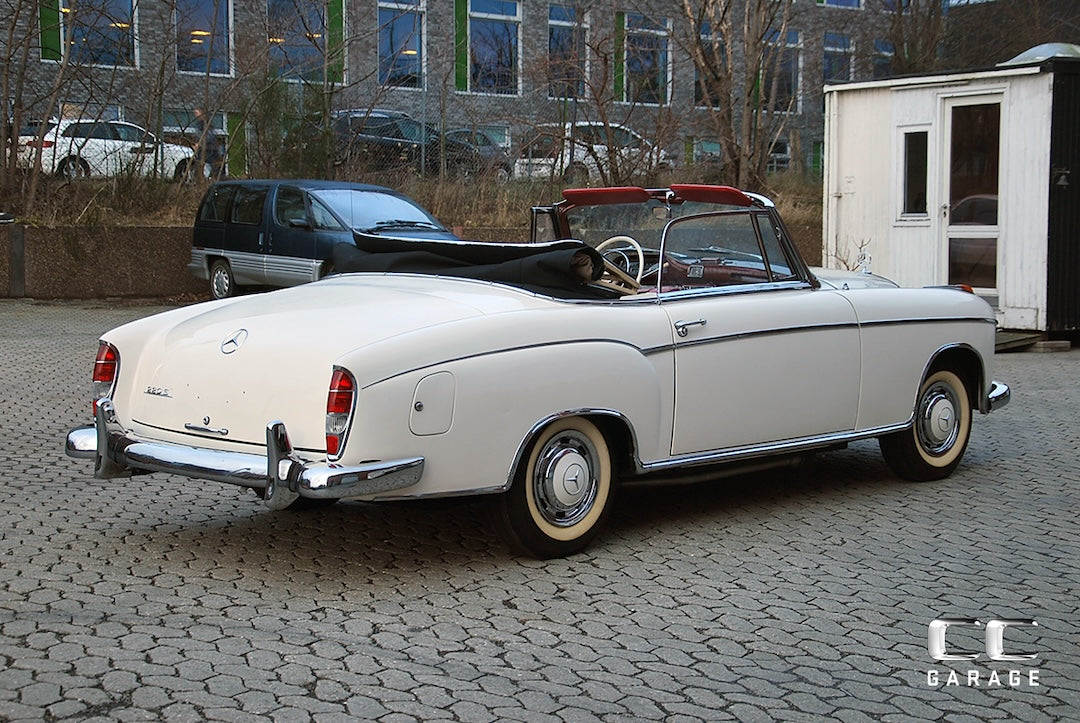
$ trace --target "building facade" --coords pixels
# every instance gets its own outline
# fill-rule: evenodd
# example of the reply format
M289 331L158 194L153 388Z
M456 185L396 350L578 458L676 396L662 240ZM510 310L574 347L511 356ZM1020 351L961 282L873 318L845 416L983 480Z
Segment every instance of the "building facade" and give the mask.
M777 121L768 127L770 171L791 167L820 171L823 148L823 84L886 77L891 73L892 46L883 36L885 5L873 0L741 0L731 8L732 29L712 25L699 4L653 0L595 0L591 2L519 0L48 0L14 5L17 46L4 47L4 85L10 120L17 125L35 117L76 116L117 118L141 124L168 137L191 133L195 107L209 108L219 137L229 145L229 173L265 172L258 159L275 148L296 118L338 110L379 108L401 111L439 128L468 127L486 131L496 142L515 153L537 125L581 119L626 125L663 148L676 163L726 162L705 87L708 71L692 49L704 39L716 49L731 45L729 73L736 97L769 96ZM764 55L748 57L739 29L745 1L764 8Z

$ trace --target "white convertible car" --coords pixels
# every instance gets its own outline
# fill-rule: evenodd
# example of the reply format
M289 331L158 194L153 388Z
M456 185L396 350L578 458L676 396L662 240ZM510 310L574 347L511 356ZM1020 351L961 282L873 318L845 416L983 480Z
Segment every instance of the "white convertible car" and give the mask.
M128 324L103 335L93 370L94 424L68 433L67 453L95 460L96 477L162 472L253 488L272 508L322 504L345 498L373 501L466 494L490 494L499 531L516 551L544 558L579 552L597 534L621 482L702 473L713 476L790 461L853 440L876 437L889 467L906 480L932 480L950 475L965 453L975 411L986 413L1008 402L1009 387L991 380L996 320L990 306L968 290L954 287L906 289L864 272L812 272L797 254L773 205L765 198L722 186L676 185L664 189L610 188L566 190L560 203L533 209L532 244L508 244L382 239L337 247L334 277L290 289L184 307Z

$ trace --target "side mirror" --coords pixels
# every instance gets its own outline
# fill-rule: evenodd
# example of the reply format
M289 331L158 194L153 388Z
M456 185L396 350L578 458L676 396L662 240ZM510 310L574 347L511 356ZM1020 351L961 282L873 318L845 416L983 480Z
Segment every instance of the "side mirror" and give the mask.
M302 228L307 230L311 230L312 226L310 222L305 218L293 218L288 220L288 225L293 228Z

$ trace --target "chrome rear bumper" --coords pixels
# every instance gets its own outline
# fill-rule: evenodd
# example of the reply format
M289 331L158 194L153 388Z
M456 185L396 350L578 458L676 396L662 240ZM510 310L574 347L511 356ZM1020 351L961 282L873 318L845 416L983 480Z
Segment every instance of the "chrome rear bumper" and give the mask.
M222 482L264 490L264 498L271 507L284 507L299 497L334 499L369 495L408 487L420 481L424 466L424 457L416 457L345 466L305 461L294 453L283 422L275 421L268 423L266 454L223 451L163 442L139 440L122 428L116 418L114 406L108 398L98 402L95 424L71 430L67 435L66 454L71 457L95 460L95 477L106 479L127 476L135 472L162 472Z
M987 407L985 411L990 412L1001 408L1007 405L1011 398L1011 391L1007 384L997 381L991 381L990 389L987 396Z

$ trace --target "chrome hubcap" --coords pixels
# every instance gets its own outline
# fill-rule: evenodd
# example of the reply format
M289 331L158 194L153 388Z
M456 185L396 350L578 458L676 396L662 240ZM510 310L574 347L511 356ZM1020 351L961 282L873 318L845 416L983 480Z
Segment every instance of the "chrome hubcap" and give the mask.
M935 455L945 454L955 443L959 434L960 422L957 410L961 407L952 388L942 383L936 383L925 391L920 403L916 425L916 430L921 446L929 453Z
M214 274L213 281L213 288L216 298L223 298L229 294L229 279L227 274L222 269L217 269Z
M577 431L570 430L561 433L547 442L539 454L533 477L533 490L538 510L547 522L560 527L570 527L587 515L595 500L597 492L596 468L598 455L589 439Z

